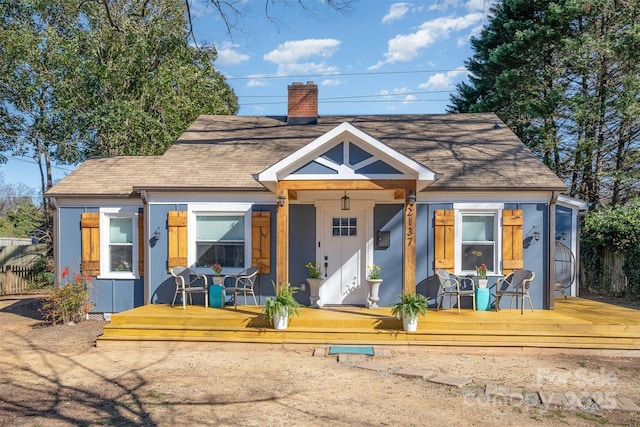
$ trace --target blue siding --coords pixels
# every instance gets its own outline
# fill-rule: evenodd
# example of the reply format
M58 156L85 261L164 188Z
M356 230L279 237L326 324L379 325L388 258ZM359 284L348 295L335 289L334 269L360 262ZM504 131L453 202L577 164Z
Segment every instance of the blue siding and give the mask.
M545 308L548 287L546 273L548 266L548 233L544 232L548 229L548 205L544 204L507 204L504 209L522 209L524 217L523 230L523 242L524 268L530 270L534 271L536 276L530 290L531 298L535 309L540 309ZM509 308L510 298L503 298L500 303L500 308ZM540 238L537 242L533 236L534 229L540 232ZM529 308L527 301L524 308Z
M175 281L168 271L168 240L167 217L169 211L187 211L187 204L171 204L167 205L153 204L150 211L150 229L151 233L160 228L162 235L160 239L150 250L150 303L171 304L175 292ZM259 275L255 284L255 291L258 304L264 304L264 295L273 295L272 281L275 280L276 229L276 220L275 205L255 205L252 211L271 211L271 275ZM194 304L204 304L204 295L194 294ZM207 276L211 282L213 274Z
M149 221L149 229L152 233L159 228L162 234L160 240L156 242L154 246L149 248L149 259L145 262L150 262L149 282L150 284L150 302L154 303L167 304L171 302L175 293L175 283L173 278L168 271L168 236L167 219L169 211L187 211L187 204L150 204ZM194 294L195 302L201 303L198 298L203 299L204 295Z
M58 242L57 244L60 249L57 262L61 270L67 267L73 272L79 272L81 260L81 214L84 212L97 212L98 208L59 208L59 225L60 235L56 237Z
M289 239L289 280L293 286L298 286L303 283L308 276L307 268L304 266L308 263L322 262L322 260L316 260L316 210L314 206L310 205L290 205L290 212ZM308 285L304 292L300 291L296 294L296 298L301 304L310 305L310 291ZM273 290L269 282L269 288L265 288L266 295L273 295ZM273 239L275 241L275 233L272 233ZM271 253L275 254L275 250Z
M131 280L95 279L92 282L93 289L92 298L94 305L93 312L117 312L127 310L143 304L143 279ZM80 208L72 207L61 207L59 211L59 222L60 236L57 236L58 244L61 249L57 261L60 270L68 267L72 274L79 272L81 260L81 216L83 212L99 212L99 208L95 207Z
M378 231L390 231L390 244L388 248L384 249L375 249L373 258L375 262L381 269L381 276L384 282L380 285L378 306L389 306L398 301L398 295L402 292L403 280L403 205L377 205L374 209L374 226L373 235L375 240Z

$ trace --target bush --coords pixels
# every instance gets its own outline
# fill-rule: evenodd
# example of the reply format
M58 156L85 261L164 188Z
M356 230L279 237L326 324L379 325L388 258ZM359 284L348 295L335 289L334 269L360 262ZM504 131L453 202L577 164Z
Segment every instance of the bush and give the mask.
M45 320L51 324L75 322L81 321L83 317L90 312L94 305L91 301L91 279L83 277L78 274L74 274L72 280L67 280L59 286L52 288L42 302L41 312ZM69 269L66 267L62 274L63 279L69 277Z
M54 282L54 278L52 261L51 257L45 256L41 256L33 265L33 269L35 274L33 280L29 285L29 288L33 290L39 290L49 288L53 286Z

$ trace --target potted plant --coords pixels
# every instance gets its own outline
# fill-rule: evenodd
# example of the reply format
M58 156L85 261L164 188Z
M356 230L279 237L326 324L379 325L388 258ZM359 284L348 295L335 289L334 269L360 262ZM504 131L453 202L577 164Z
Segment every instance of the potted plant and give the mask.
M222 265L217 262L215 262L212 266L211 264L211 268L213 271L213 283L216 284L222 284L222 279L221 275L222 271Z
M476 267L476 269L478 280L478 287L481 288L486 288L488 283L487 276L487 269L486 264L482 263L480 267Z
M381 268L377 265L374 264L367 267L367 276L366 280L368 284L370 289L369 296L369 308L378 308L377 302L379 301L379 287L383 280L381 278Z
M396 303L392 308L392 314L398 318L403 320L403 329L407 332L413 332L417 331L418 317L420 315L424 316L427 310L428 304L428 299L423 295L412 292L403 292L400 296L400 302Z
M322 307L322 303L320 301L320 287L323 281L321 278L322 271L319 263L313 264L309 262L305 266L308 270L308 276L309 276L306 280L310 287L310 295L311 307L316 308Z
M268 317L269 321L272 321L275 329L285 329L287 328L289 316L293 317L299 315L300 311L300 304L295 300L293 295L298 290L288 283L284 283L277 287L272 281L275 291L275 298L267 298L262 312Z

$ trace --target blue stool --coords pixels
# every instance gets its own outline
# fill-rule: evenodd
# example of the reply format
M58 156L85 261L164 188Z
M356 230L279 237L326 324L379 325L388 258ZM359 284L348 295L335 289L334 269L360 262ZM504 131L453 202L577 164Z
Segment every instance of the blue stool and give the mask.
M475 288L476 307L477 311L486 311L490 310L491 306L491 296L490 289L486 288Z

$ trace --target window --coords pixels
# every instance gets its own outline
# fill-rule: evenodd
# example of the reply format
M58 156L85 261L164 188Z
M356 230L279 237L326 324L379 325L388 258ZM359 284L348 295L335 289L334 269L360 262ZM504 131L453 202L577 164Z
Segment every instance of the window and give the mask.
M341 218L335 217L332 220L332 236L357 236L357 218L339 217Z
M139 275L138 268L139 245L138 238L138 214L134 213L103 211L100 226L100 277L104 278L129 279L135 278Z
M462 213L461 230L461 269L463 273L475 272L476 268L482 264L486 264L488 272L495 272L497 267L496 258L496 214L476 213L472 214L466 213Z
M110 272L129 272L133 273L133 223L132 218L109 218L109 260Z
M198 214L195 216L196 222L196 233L195 237L196 253L195 267L208 267L217 262L225 268L238 268L243 269L245 266L245 215L226 215Z

